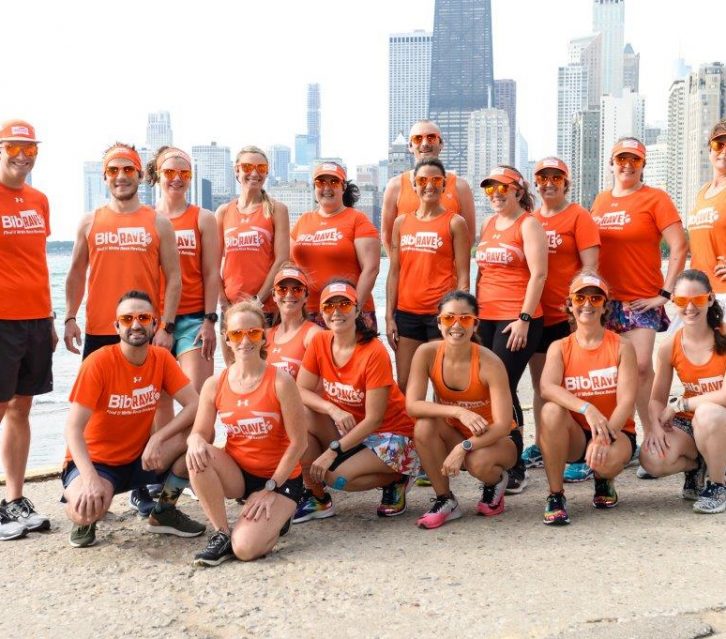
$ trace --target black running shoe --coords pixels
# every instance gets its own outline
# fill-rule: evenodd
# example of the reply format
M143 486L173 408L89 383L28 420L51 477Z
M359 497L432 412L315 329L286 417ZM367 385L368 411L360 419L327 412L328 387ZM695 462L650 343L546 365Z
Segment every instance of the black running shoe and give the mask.
M234 557L232 549L231 539L229 535L221 531L216 531L209 538L206 548L194 556L193 565L200 566L216 566Z

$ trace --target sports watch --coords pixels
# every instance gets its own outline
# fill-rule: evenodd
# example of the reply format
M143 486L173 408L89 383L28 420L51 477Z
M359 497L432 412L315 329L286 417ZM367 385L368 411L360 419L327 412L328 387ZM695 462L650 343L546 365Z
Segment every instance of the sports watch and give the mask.
M466 439L461 442L462 449L463 448L467 453L470 452L473 448L473 444L470 439Z
M338 455L342 453L341 445L339 440L332 440L329 445L329 449L333 451Z
M521 312L518 317L522 321L526 322L530 322L532 318L530 314L523 312Z
M267 480L264 485L264 490L269 492L273 492L278 488L277 483L274 479L270 478L272 479Z
M171 321L173 322L165 322L163 326L163 330L172 336L175 331L175 322Z
M205 313L204 315L204 319L209 321L213 323L214 325L218 320L219 318L217 313L216 312L212 312L210 313Z

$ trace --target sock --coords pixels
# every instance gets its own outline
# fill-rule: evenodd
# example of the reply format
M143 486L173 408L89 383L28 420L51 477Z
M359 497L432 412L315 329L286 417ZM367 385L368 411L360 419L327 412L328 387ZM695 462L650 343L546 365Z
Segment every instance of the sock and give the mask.
M179 477L172 472L170 472L165 481L157 504L154 509L154 512L161 512L163 509L162 504L168 504L174 506L182 492L188 485L189 483L188 479Z

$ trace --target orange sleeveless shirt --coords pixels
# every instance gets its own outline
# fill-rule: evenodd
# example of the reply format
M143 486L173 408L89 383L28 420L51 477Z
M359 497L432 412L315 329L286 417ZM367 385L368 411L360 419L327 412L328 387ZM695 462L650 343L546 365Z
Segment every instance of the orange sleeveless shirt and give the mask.
M305 321L294 336L288 341L282 344L275 343L274 338L279 327L279 324L270 328L267 334L268 350L267 363L286 371L294 378L296 378L306 350L304 341L308 333L316 324L309 321Z
M397 207L398 215L416 212L420 203L420 199L416 193L412 184L412 171L407 171L401 174L401 186L397 202ZM459 213L461 208L456 187L457 176L452 173L447 173L446 178L446 183L441 200L441 204L447 212L455 213Z
M227 438L225 450L243 470L258 477L271 478L290 443L285 429L280 406L275 390L276 367L267 366L258 387L249 393L236 393L229 387L228 376L229 369L225 369L220 375L215 400L215 405L226 430ZM294 478L300 475L301 467L298 462L289 478Z
M116 308L120 297L131 289L143 291L149 294L155 310L159 312L160 270L160 240L155 226L156 212L150 207L142 206L132 213L116 213L106 206L95 210L93 221L87 237L89 256L88 292L86 306L86 333L94 335L115 335Z
M671 364L676 372L684 387L684 396L687 398L718 390L721 388L726 368L726 354L720 356L714 351L709 361L704 364L696 365L689 360L684 351L682 341L683 328L675 333L671 358ZM693 411L678 414L687 419L693 419Z
M618 335L605 329L603 340L597 348L591 350L582 348L579 344L574 333L560 341L564 366L563 385L566 390L596 407L606 418L610 418L617 405L617 397L618 367L620 359L620 339ZM583 414L571 412L572 417L585 430L589 431L590 427ZM623 427L623 432L635 433L635 423L630 416Z
M418 314L437 314L438 305L444 295L455 288L457 282L454 255L454 245L450 227L453 213L445 212L434 219L425 221L419 220L415 213L404 216L399 228L399 251L400 267L397 309L407 312Z
M469 384L465 390L455 390L446 385L443 374L445 343L441 342L437 349L433 365L430 373L430 377L437 400L440 404L458 406L482 416L490 425L493 421L490 394L488 385L482 382L480 378L480 345L471 343L471 363ZM472 432L456 419L445 420L466 438L472 437ZM512 420L512 430L517 428L516 422Z
M726 293L726 283L714 275L714 268L718 263L717 256L726 256L726 188L710 198L704 197L710 186L710 183L703 186L697 195L694 209L687 215L687 223L691 257L691 267L703 271L708 277L714 292L718 294Z

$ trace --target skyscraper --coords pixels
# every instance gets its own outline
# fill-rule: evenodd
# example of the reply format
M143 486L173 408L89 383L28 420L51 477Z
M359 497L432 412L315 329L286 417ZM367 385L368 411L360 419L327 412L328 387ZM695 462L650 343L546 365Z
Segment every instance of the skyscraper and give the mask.
M392 143L400 132L407 137L412 124L429 116L429 94L431 67L431 54L432 34L421 30L408 33L398 33L389 35L389 118L388 145Z
M602 80L602 94L621 97L623 88L624 50L624 26L625 0L593 0L593 32L602 34L602 54L601 58Z
M308 84L307 91L307 134L309 143L314 150L313 158L321 158L321 112L320 85L316 83Z
M107 199L107 189L103 174L102 162L98 161L88 161L84 163L83 173L84 187L84 211L91 212L102 206Z
M297 134L295 137L295 164L301 166L309 166L312 164L314 159L319 158L315 150L314 142L312 142L307 134Z
M155 187L150 185L143 179L139 184L138 191L138 195L140 203L147 206L154 207L156 203L156 197L157 193ZM153 149L146 147L136 148L139 155L144 169L149 161L151 161L155 153L157 147Z
M444 143L441 158L448 169L453 170L462 175L466 172L468 159L467 148L467 137L470 112L492 106L494 89L493 70L493 53L491 15L491 0L436 0L435 6L429 103L429 117L440 126Z
M599 190L600 176L600 109L587 109L577 113L572 124L572 162L570 166L573 185L572 199L589 210Z
M269 170L270 180L280 182L287 182L289 174L289 167L291 160L291 150L288 146L282 145L274 145L269 148L268 153L270 165Z
M413 157L408 148L408 142L400 132L395 140L389 145L387 168L388 172L388 176L394 176L404 172L412 168L413 164Z
M601 160L600 175L600 191L610 188L612 184L612 172L608 160L613 146L618 139L625 136L633 136L641 140L644 138L645 128L645 101L642 95L633 93L628 89L624 89L620 98L604 94L602 98L600 113L600 156Z
M229 147L219 146L213 141L208 145L200 145L192 146L192 157L195 163L198 176L211 182L212 196L212 206L215 208L233 197L235 192L235 180Z
M639 67L640 55L639 53L635 53L630 43L625 45L624 54L623 86L629 88L632 92L637 93L639 90Z
M667 147L668 151L667 172L667 190L682 217L686 214L685 187L686 127L686 83L684 79L676 79L672 84L669 90L668 103L668 116Z
M516 114L517 110L516 106L517 92L516 82L511 79L499 79L494 81L495 90L494 93L494 108L503 110L508 114L510 138L509 143L510 156L508 162L510 164L514 164L515 160L516 140L517 129L516 128Z
M148 118L146 140L146 146L154 152L161 146L171 146L173 143L173 135L170 120L170 113L165 111L162 111L148 114Z

